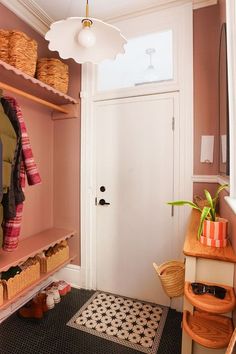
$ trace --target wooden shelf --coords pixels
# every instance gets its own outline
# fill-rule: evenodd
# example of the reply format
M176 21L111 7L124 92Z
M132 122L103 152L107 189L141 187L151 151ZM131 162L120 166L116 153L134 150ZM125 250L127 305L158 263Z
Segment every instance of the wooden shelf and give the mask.
M197 232L199 224L200 214L198 210L192 210L191 216L185 241L183 251L186 256L190 256L217 260L229 262L236 263L236 256L231 245L229 241L226 247L222 248L217 248L206 246L200 243L197 239Z
M68 230L57 228L52 228L31 236L20 241L17 249L13 252L7 252L0 249L0 272L7 271L10 267L18 265L24 262L30 257L34 257L36 254L48 249L49 247L53 247L56 244L75 235L75 230Z
M76 258L76 254L70 254L70 256L68 260L67 260L51 271L47 273L42 273L40 278L28 287L24 289L20 292L13 298L9 300L5 300L2 306L0 306L0 311L6 308L13 303L19 300L20 297L22 297L28 292L38 285L44 281L59 270L66 265Z
M217 314L221 314L226 313L232 311L235 307L235 296L233 288L228 286L217 284L208 283L204 282L204 284L209 285L215 285L224 287L227 290L226 295L224 299L219 299L214 296L209 294L199 295L195 295L192 290L191 283L186 281L184 289L184 294L190 303L194 306L202 310L213 313Z
M49 100L53 103L59 105L63 105L71 103L78 103L77 100L61 92L46 84L14 67L8 64L1 60L0 61L0 80L10 85L14 86L31 94L41 97L42 99Z
M232 320L228 317L217 315L213 315L205 312L195 311L193 315L188 312L189 311L184 311L183 318L183 327L187 334L196 342L208 348L217 349L223 348L227 347L233 332L233 327Z

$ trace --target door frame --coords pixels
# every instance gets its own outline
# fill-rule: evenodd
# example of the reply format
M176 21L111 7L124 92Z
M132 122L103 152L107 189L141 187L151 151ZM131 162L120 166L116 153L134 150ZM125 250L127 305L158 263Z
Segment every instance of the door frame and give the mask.
M193 150L193 62L192 43L193 39L192 10L192 1L191 0L186 4L168 9L168 15L171 15L165 20L170 24L172 20L177 26L177 41L178 45L175 59L177 63L177 81L172 85L159 84L136 92L134 88L130 89L128 96L134 96L148 94L151 88L152 93L166 93L175 91L179 91L179 129L180 133L179 138L180 143L179 147L180 159L178 180L181 181L177 195L177 198L192 199ZM82 90L80 95L81 99L81 209L81 271L82 287L88 289L96 289L96 209L95 202L96 192L94 188L96 185L96 172L95 165L96 167L94 140L94 129L93 102L104 98L95 96L96 67L92 64L82 64ZM189 209L185 208L178 208L178 221L176 227L177 235L184 240L184 235ZM137 25L140 29L139 19L137 17ZM178 257L182 257L182 252Z

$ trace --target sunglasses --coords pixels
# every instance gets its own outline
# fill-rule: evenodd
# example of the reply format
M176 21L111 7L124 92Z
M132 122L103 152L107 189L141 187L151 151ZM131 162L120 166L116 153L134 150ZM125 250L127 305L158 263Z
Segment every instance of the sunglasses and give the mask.
M192 290L195 295L211 294L217 298L222 299L224 299L226 294L226 289L222 287L218 286L213 286L207 285L200 283L191 283Z

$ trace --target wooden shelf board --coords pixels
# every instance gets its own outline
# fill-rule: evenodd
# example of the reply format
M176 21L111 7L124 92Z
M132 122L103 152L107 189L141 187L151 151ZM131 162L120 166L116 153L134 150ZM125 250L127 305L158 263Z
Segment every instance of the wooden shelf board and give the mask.
M10 267L18 265L24 262L30 257L34 257L36 254L48 249L48 248L53 246L58 243L75 235L75 230L68 230L57 228L52 228L31 236L20 241L18 247L15 251L11 252L7 252L0 249L0 272L7 271Z
M226 313L232 311L235 307L235 296L233 288L228 286L217 284L208 283L204 282L204 284L209 285L215 285L224 287L227 290L226 295L224 299L219 299L212 295L208 294L199 295L195 295L192 290L191 283L186 281L184 289L184 294L190 303L194 306L202 310L213 313L217 314L221 314Z
M183 327L187 334L196 342L208 348L217 349L223 348L227 347L233 332L233 324L231 319L225 316L215 315L210 314L205 312L195 311L192 316L188 311L184 311L183 318Z
M71 103L77 103L79 101L61 92L29 75L14 67L8 64L1 60L0 61L0 75L1 81L7 84L11 85L24 91L30 94L40 97L40 98L51 102L58 105L63 105Z
M64 262L57 267L51 271L47 273L41 273L41 277L36 281L33 283L28 287L24 289L20 292L13 298L9 300L5 300L2 306L0 306L0 311L6 308L10 305L18 300L19 300L20 297L22 297L28 292L55 273L63 267L72 261L76 258L76 254L70 254L70 255L69 259Z
M222 248L218 248L206 246L200 243L197 239L197 232L199 224L200 214L198 210L193 210L191 214L190 220L185 240L184 247L183 251L186 256L191 256L195 257L212 259L217 260L229 262L236 263L236 256L231 245L229 241L226 247Z

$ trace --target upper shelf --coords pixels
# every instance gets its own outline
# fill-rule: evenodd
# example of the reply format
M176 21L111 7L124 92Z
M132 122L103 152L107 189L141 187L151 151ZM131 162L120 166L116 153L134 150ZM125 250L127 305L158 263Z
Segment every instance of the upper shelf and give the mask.
M200 218L200 214L197 210L193 210L192 212L190 221L187 232L183 251L185 255L195 257L212 259L217 260L229 262L236 263L236 256L232 247L228 240L227 246L222 248L218 248L206 246L200 243L197 239L197 232Z
M15 251L11 252L7 252L0 249L0 272L7 271L10 267L18 265L25 261L30 257L34 257L37 254L53 246L58 243L75 235L75 231L68 230L56 228L52 228L31 236L20 241L18 247Z
M78 103L78 101L70 96L66 95L50 86L30 76L18 69L8 64L1 60L0 61L0 79L2 82L22 90L28 93L36 96L41 98L41 99L49 101L57 105L64 105L72 103Z

